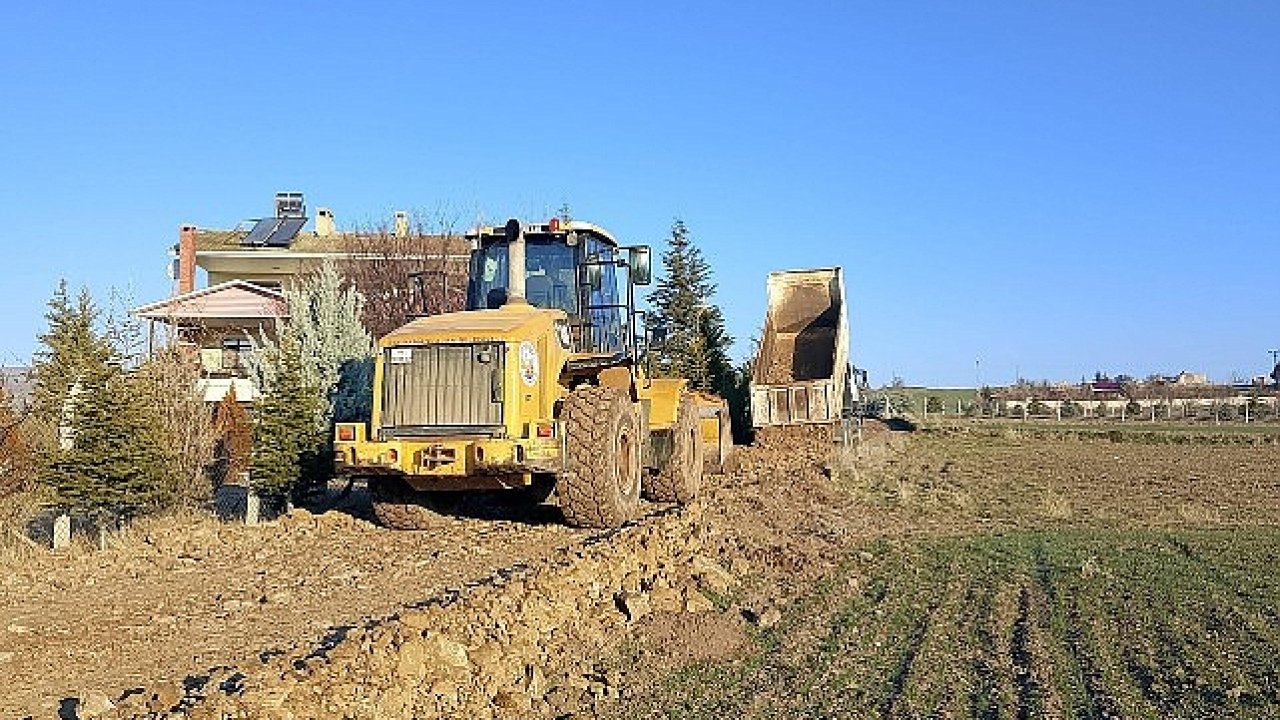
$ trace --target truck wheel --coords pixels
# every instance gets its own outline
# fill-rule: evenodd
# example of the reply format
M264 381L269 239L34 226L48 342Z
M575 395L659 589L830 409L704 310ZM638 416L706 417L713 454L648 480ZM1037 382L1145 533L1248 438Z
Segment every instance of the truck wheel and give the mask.
M560 475L557 488L561 508L568 524L579 527L618 527L634 517L638 508L641 470L639 420L635 407L624 393L612 388L580 385L565 399L563 413L567 435L568 471Z
M695 498L700 488L704 468L703 445L699 423L699 412L697 403L692 395L686 395L680 400L675 423L672 429L672 451L664 467L655 475L651 475L646 486L646 496L655 501L666 502L688 503Z
M381 477L368 479L369 492L375 516L384 526L401 530L423 530L438 527L440 516L455 506L461 493L447 492L425 492L415 490L402 479Z

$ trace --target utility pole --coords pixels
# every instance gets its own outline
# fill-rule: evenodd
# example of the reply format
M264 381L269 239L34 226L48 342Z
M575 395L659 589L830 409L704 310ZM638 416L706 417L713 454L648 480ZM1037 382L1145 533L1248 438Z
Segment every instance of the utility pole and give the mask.
M1276 373L1277 359L1280 354L1280 349L1272 349L1269 350L1272 360L1272 372L1273 384L1275 387L1280 388L1280 377Z

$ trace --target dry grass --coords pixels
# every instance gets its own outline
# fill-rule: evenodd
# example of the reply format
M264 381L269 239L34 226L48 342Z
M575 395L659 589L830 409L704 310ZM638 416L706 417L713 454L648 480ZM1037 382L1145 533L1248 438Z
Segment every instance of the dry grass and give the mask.
M48 499L45 493L38 491L27 491L0 497L0 565L4 565L13 560L23 561L30 559L33 555L46 553L48 549L28 537L28 524L43 508Z

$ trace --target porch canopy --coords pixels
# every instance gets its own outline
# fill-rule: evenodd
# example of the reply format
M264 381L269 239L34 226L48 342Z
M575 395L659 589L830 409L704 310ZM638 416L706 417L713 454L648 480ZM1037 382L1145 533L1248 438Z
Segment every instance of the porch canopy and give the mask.
M236 279L173 297L133 309L132 314L140 318L179 326L212 328L223 327L239 327L259 325L262 321L287 317L287 310L282 292L242 280Z

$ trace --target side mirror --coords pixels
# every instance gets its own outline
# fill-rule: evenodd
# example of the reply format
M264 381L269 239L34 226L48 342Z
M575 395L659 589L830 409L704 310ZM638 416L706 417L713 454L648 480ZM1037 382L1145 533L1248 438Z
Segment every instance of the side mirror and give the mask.
M628 248L628 264L630 276L633 284L641 286L649 285L652 281L652 271L651 250L649 246L637 246Z

